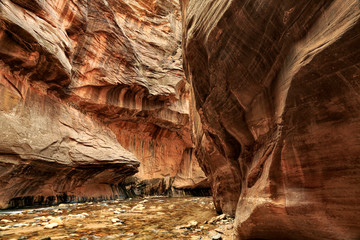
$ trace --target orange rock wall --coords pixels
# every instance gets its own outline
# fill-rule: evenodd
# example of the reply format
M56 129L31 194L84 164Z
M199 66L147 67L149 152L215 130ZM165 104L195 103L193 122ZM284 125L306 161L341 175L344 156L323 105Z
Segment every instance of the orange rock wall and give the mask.
M183 50L185 74L193 90L194 99L191 119L197 156L210 180L217 210L236 215L235 232L238 239L358 239L360 235L359 221L360 177L360 107L360 69L360 34L360 2L355 0L307 1L233 1L218 0L209 1L183 0L182 4L183 20Z
M83 118L90 122L85 127L94 140L99 142L99 146L92 149L88 154L93 158L102 158L100 153L106 148L119 154L118 159L131 155L131 171L123 168L123 177L135 173L138 165L137 159L141 162L138 175L139 180L166 177L176 177L184 161L184 151L193 147L190 135L189 110L189 85L185 80L182 68L181 39L181 15L180 6L177 1L149 1L145 0L129 1L108 0L104 1L93 0L87 1L41 1L5 0L0 3L0 57L3 100L0 104L0 115L10 119L0 122L5 132L5 122L14 118L31 123L26 129L15 125L12 134L29 136L29 149L23 149L24 154L31 149L34 142L51 141L31 132L36 130L45 122L43 132L49 131L49 135L64 137L57 130L57 122L71 114L75 116L70 125L80 134ZM61 158L65 165L73 161L86 165L89 160L82 155L75 154L68 162ZM3 134L0 154L8 154L8 149L14 147L12 142L6 142ZM65 113L58 114L44 113L40 109L49 107L66 109ZM38 93L39 97L29 98L18 97L25 94L20 86L25 86L32 91L34 96ZM115 135L106 132L97 135L98 127L91 128L91 123L103 128L109 127ZM24 114L13 109L24 108L34 114ZM57 161L57 154L48 156L47 162ZM206 178L198 166L200 182ZM104 171L114 168L104 164ZM39 123L36 114L43 115ZM10 109L15 116L7 116ZM104 140L110 134L109 144ZM91 184L96 185L98 180L93 179ZM16 152L20 159L24 158L20 153ZM84 147L93 144L85 142ZM31 196L31 190L25 193ZM84 195L87 190L80 190ZM14 194L20 197L25 194ZM2 157L5 162L7 157Z

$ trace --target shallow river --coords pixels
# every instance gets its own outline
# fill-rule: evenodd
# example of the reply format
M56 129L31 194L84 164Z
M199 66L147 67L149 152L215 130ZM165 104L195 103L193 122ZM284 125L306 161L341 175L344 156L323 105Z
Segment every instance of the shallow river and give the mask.
M62 204L54 207L7 211L0 211L0 239L55 239L94 240L119 239L230 239L232 228L232 219L223 215L217 217L211 197L191 197L181 198L149 197L151 198L120 200L89 203Z

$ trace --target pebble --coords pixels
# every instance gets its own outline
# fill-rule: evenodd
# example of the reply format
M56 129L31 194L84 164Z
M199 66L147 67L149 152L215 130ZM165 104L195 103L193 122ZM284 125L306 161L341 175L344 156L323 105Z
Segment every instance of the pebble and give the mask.
M72 215L74 214L69 214L68 217L71 218L84 218L86 217L82 214L80 214Z
M218 234L211 236L211 239L214 240L221 240L222 238L223 237L219 234Z
M16 228L17 227L25 227L29 225L30 224L23 223L20 223L12 225L12 227Z
M11 223L13 221L6 219L1 219L0 222L7 223Z
M232 224L225 227L227 228L225 229L229 230L233 229L233 225Z
M89 238L85 237L81 237L80 240L89 240Z
M50 220L49 223L57 223L59 225L64 225L63 221L59 218L54 218Z
M117 218L114 218L110 220L114 223L120 222L119 221L121 220Z
M198 224L198 222L193 220L194 221L191 221L187 224L191 227L196 227Z
M21 236L17 239L20 240L27 239L29 237L25 236Z
M192 237L190 239L194 240L198 240L203 239L201 237L197 236L193 236L195 235L191 236Z
M59 224L55 222L54 223L50 223L44 226L46 227L43 228L47 229L51 229L59 226Z
M143 204L139 204L135 206L130 210L133 211L141 211L146 208L144 206Z
M226 219L226 214L222 214L220 215L212 218L208 221L204 223L214 224L219 221L225 219Z
M9 229L11 227L8 225L4 227L0 227L0 231L4 231Z
M23 213L30 214L34 214L34 210L27 210L23 211Z

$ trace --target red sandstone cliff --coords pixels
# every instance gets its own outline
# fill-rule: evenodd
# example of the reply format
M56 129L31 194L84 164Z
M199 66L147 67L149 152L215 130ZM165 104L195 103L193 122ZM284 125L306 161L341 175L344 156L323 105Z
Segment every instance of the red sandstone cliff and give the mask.
M118 195L113 186L136 172L139 179L176 178L175 186L181 188L192 188L206 179L192 153L189 119L189 84L186 83L182 68L181 41L181 11L178 1L149 1L145 0L131 1L100 0L82 1L39 1L5 0L0 2L0 130L1 134L0 151L0 181L1 187L0 202L3 207L12 198L69 194L79 197L106 196Z
M358 0L306 1L244 1L218 0L212 1L182 0L184 34L183 38L184 66L188 81L192 84L196 108L192 111L193 129L196 145L196 155L210 178L217 209L236 215L236 234L239 239L359 239L360 235L360 85L360 4Z
M115 186L137 171L140 179L166 178L176 177L173 184L178 187L203 186L205 177L197 163L196 158L210 181L217 210L236 215L236 235L242 239L359 239L360 184L360 57L360 9L358 0L283 1L182 0L182 18L178 1L172 0L151 1L143 0L36 1L1 0L0 5L0 175L0 206L7 206L7 201L34 197L40 203L46 197L67 195L91 197L113 196L120 194ZM187 83L182 69L183 59Z

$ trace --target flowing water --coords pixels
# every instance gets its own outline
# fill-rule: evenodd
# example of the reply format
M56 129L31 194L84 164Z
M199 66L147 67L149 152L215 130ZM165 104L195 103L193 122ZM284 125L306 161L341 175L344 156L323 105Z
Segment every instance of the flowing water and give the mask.
M23 210L5 211L0 212L0 239L67 239L94 240L117 239L220 239L219 234L224 239L232 239L228 236L232 225L232 219L226 218L210 224L205 222L217 216L211 197L187 197L181 198L149 197L151 198L121 200L98 202L67 204L61 204L58 206Z

